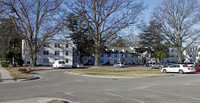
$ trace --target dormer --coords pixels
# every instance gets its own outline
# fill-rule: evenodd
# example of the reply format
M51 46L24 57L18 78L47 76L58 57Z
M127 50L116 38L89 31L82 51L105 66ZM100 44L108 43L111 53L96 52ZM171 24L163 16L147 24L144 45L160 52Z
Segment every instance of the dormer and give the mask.
M115 49L112 49L112 52L115 52Z

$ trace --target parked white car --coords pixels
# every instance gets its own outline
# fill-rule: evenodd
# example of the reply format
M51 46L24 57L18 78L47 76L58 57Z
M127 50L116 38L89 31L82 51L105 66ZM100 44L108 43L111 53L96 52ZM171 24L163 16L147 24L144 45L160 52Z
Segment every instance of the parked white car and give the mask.
M117 63L112 66L114 67L124 67L125 65L121 63Z
M184 64L174 64L169 66L165 68L160 69L162 70L160 71L164 73L171 72L177 72L181 74L188 73L196 72L195 68L193 67L188 67L188 65Z
M53 67L56 68L62 68L66 67L66 65L64 61L60 60L56 60L53 64Z

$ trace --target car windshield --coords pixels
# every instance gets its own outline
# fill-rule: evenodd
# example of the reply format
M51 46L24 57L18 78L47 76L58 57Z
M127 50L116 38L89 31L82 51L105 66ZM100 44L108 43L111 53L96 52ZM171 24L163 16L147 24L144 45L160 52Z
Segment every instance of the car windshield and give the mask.
M59 61L59 64L65 64L65 62L63 61Z

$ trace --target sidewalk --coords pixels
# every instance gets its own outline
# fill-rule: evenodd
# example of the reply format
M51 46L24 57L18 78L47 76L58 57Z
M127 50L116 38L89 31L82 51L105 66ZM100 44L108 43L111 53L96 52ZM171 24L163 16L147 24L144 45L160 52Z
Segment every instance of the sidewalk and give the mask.
M52 100L61 100L62 102L63 103L78 103L76 102L72 102L68 100L59 98L50 98L45 97L41 98L34 98L30 99L18 100L13 101L1 102L0 103L46 103ZM56 101L56 103L57 103L57 102Z
M11 83L15 82L13 79L13 78L8 71L9 70L7 70L4 68L0 67L0 71L3 84L4 83Z

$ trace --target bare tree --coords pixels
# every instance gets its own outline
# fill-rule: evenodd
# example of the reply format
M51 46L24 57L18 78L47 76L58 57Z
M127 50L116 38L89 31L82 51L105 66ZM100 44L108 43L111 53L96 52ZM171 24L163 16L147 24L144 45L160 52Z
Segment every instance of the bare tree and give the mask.
M188 47L185 51L186 55L186 59L190 62L196 62L197 60L198 55L199 51L199 42L194 42L193 44Z
M162 24L162 32L164 32L160 35L173 46L173 47L177 49L178 55L178 62L182 62L182 55L183 51L187 49L192 43L200 37L199 32L200 34L200 29L196 27L200 21L200 6L198 1L196 0L164 0L155 10L153 15L155 20Z
M2 5L1 12L3 12L7 16L11 18L18 32L24 36L25 40L26 43L29 49L30 61L30 66L35 66L36 64L37 54L39 50L39 49L43 44L47 38L51 37L57 33L61 28L60 26L61 22L58 20L62 20L59 17L59 9L62 2L62 0L1 0L0 3L1 7ZM41 42L38 42L38 38L40 38Z
M136 2L136 0L74 0L69 3L66 4L71 6L70 10L71 9L74 14L79 15L80 19L84 20L88 25L89 27L89 31L90 35L93 39L95 42L95 65L99 65L99 60L100 50L102 46L109 42L113 40L112 36L116 35L119 31L127 27L132 24L134 24L138 21L138 17L139 15L144 9L143 3L139 2Z
M132 33L128 35L123 37L124 39L125 42L126 40L126 44L130 47L134 47L134 48L138 47L139 42L140 40L139 36Z

